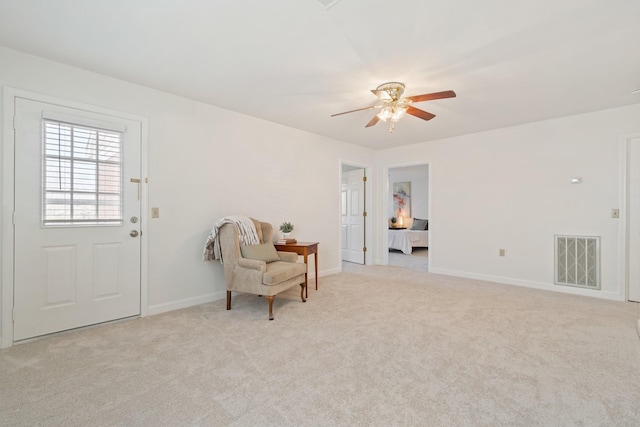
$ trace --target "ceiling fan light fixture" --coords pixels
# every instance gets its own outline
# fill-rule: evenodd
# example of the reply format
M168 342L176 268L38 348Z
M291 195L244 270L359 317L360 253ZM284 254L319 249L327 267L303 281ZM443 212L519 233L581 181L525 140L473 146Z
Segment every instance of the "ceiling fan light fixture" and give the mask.
M396 122L405 115L406 111L407 111L407 107L399 107L395 106L397 107L392 108L392 111L390 119L392 122Z
M378 118L383 121L386 121L392 117L392 113L391 109L387 106L386 106L381 109L381 110L377 115Z
M389 122L389 132L392 133L396 123L406 114L413 116L426 121L433 119L435 115L426 111L414 107L410 104L419 102L456 97L456 93L451 90L412 96L403 98L405 87L404 83L394 82L389 82L378 86L376 89L371 89L371 92L378 97L381 103L367 107L357 109L330 115L332 117L355 112L380 108L379 113L374 116L365 126L367 128L374 126L379 121Z
M389 120L393 122L396 122L402 118L405 114L409 106L398 106L396 102L393 102L383 106L381 110L377 115L380 120L385 121Z

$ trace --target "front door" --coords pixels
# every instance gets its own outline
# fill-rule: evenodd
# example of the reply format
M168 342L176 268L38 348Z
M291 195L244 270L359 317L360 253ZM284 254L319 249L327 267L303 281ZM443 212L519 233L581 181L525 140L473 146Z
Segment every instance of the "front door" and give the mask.
M141 122L22 98L15 98L15 118L14 293L14 341L140 314L140 302L141 164Z
M342 194L342 260L360 264L365 264L365 218L364 214L365 210L365 169L358 169L343 173Z

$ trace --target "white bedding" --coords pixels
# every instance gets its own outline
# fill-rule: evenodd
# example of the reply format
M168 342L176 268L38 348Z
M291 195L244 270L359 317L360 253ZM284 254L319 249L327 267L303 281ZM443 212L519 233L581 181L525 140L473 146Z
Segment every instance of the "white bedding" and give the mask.
M400 250L405 254L412 254L412 247L428 247L428 230L412 230L408 229L402 230L394 230L390 229L388 232L388 248Z

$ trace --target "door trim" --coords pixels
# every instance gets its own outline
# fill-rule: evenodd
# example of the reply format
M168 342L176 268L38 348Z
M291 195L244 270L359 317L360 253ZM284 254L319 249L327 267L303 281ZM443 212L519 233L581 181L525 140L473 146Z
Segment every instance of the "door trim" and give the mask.
M341 256L342 261L351 262L362 265L366 265L366 254L367 250L366 246L367 238L366 227L367 223L366 218L366 183L367 179L366 174L366 169L362 168L351 169L346 172L343 164L341 194L346 196L346 200L341 202L341 211L345 213L341 218L341 234L342 246L347 240L347 248L342 247ZM357 254L350 252L355 252L350 239L353 235L351 231L353 215L353 200L351 182L354 178L358 180L357 187L358 211L356 215L359 224L361 220L361 233L356 234L362 237L362 242L357 250ZM344 229L344 216L347 216L347 230ZM345 195L345 186L346 184L347 190Z
M640 131L619 136L619 163L620 167L619 180L619 199L621 202L619 224L618 231L619 229L619 284L618 295L620 300L628 301L629 295L629 238L628 234L629 230L629 217L628 212L629 202L629 191L628 187L629 173L629 146L632 141L640 140Z
M60 98L8 87L3 87L3 111L2 184L2 240L1 244L2 262L2 275L0 279L1 301L0 336L0 348L7 348L13 346L13 312L14 290L14 238L13 213L15 206L15 170L14 163L15 151L13 118L15 114L15 98L23 98L43 103L48 103L136 121L141 124L141 177L147 177L148 129L148 119L144 117L96 106ZM140 317L147 316L148 298L148 199L147 185L141 185L141 233L140 282Z
M341 198L343 171L343 166L353 167L359 169L363 169L367 180L364 185L365 196L373 194L372 187L372 166L356 162L352 162L348 160L339 159L339 170L337 187L338 203L338 208L336 213L338 226L338 237L337 249L339 256L340 266L339 271L342 271L342 230ZM372 224L375 220L371 200L374 197L365 197L364 204L364 209L367 213L364 223L364 244L367 248L364 258L364 265L369 265L373 264L373 255L374 247L371 230L372 230Z

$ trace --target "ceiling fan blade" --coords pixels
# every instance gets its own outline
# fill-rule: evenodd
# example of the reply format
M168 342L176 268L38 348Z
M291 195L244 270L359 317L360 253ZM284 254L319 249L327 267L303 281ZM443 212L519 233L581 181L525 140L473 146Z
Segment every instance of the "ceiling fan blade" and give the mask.
M370 91L380 99L383 100L391 100L391 97L387 91L382 90L373 89Z
M371 106L357 109L339 113L333 114L329 117L333 117L350 113L359 111L368 110L382 107L379 105L373 105L375 106Z
M447 98L456 97L456 93L450 90L449 91L445 91L427 94L412 96L404 98L413 102L421 102L425 101L432 100Z
M435 117L435 115L431 113L421 110L411 106L408 106L406 113L422 119L425 120L429 120Z
M367 124L365 127L370 127L376 125L380 119L379 118L376 114Z

